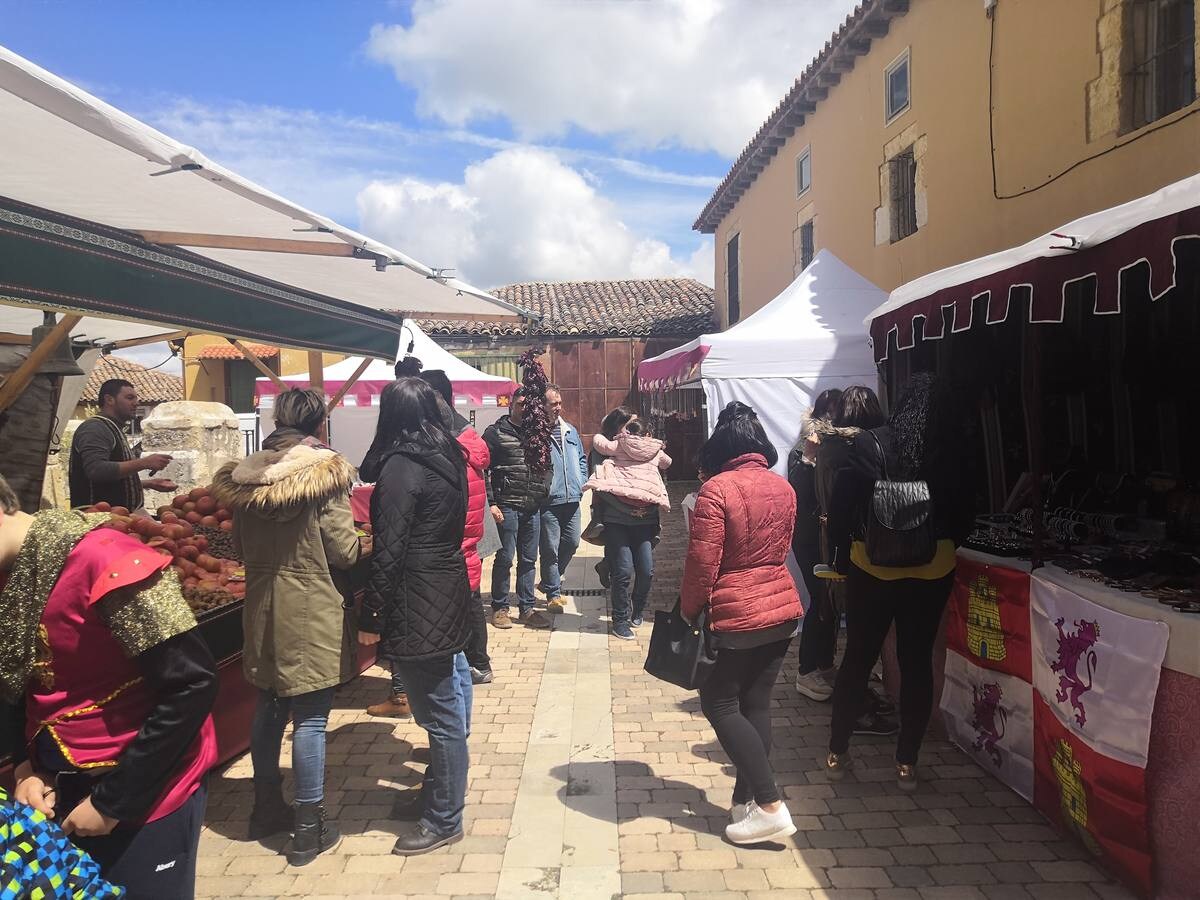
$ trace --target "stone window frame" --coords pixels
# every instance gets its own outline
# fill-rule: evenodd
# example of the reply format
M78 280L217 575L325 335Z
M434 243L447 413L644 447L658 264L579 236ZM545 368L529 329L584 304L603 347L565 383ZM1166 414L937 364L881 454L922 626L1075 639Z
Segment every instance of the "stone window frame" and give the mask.
M875 210L875 246L894 244L893 235L891 197L892 160L900 153L912 148L915 166L915 178L916 234L928 224L927 170L928 158L928 137L914 122L886 143L883 148L882 161L879 167L879 204Z
M912 109L912 76L911 47L905 47L903 51L884 68L884 87L883 91L885 126L889 126ZM904 106L894 110L890 109L891 97L891 82L892 76L901 66L905 66L907 87Z
M795 159L797 196L798 198L802 197L811 190L813 181L812 172L812 145L807 145L797 154ZM802 177L802 161L808 159L808 181L807 185L803 184Z

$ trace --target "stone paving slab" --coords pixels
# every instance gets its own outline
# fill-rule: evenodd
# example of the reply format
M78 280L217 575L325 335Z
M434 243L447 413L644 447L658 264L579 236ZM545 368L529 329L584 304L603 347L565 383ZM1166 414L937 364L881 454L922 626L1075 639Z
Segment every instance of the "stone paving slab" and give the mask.
M899 793L892 779L892 741L860 738L853 747L860 768L843 783L829 784L821 771L830 707L804 699L784 677L776 691L776 769L799 831L789 841L767 848L737 848L722 838L734 778L694 695L657 681L641 671L651 626L644 626L633 643L610 638L604 599L594 567L601 550L584 544L566 582L576 597L551 631L488 629L496 682L476 690L465 840L428 856L404 859L389 854L401 824L386 819L395 792L418 785L422 768L411 761L412 748L426 746L424 733L411 722L371 719L361 710L388 692L388 673L377 667L338 691L330 724L327 763L327 804L347 836L339 849L298 870L285 864L278 840L264 845L244 841L252 794L248 754L213 776L196 892L201 898L260 897L554 900L1053 900L1123 900L1132 896L1092 864L1086 849L1056 833L1036 812L947 742L932 740L923 749L921 789L913 795ZM686 545L680 515L674 513L657 550L652 608L669 608L677 597ZM795 673L794 651L784 673ZM684 491L672 486L676 506Z

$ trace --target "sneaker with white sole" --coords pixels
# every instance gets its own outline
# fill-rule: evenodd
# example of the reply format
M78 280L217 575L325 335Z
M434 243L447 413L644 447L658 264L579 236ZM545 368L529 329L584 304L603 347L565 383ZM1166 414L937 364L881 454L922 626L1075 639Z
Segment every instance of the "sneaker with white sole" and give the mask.
M797 675L795 685L799 693L817 702L826 702L833 696L833 687L818 669L807 673L801 673Z
M736 803L731 807L730 816L731 823L736 823L742 820L748 814L751 803Z
M747 813L742 819L727 826L725 832L728 840L737 845L749 845L781 840L794 834L797 830L786 806L781 803L779 809L772 813L761 808L756 803L751 802Z

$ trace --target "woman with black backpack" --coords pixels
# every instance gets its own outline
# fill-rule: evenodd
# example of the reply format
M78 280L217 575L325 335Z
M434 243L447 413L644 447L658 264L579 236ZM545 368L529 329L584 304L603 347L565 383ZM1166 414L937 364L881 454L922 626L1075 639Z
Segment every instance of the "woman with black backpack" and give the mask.
M932 653L942 615L953 583L957 546L970 530L973 514L960 416L956 416L949 392L931 373L914 375L885 425L859 434L851 446L844 475L838 479L827 513L830 540L836 547L849 546L848 558L840 554L835 565L846 578L847 646L834 688L831 736L825 769L832 780L841 779L852 764L849 745L866 685L890 627L895 623L900 674L900 726L895 760L898 788L910 792L917 788L916 762L932 711L933 697Z

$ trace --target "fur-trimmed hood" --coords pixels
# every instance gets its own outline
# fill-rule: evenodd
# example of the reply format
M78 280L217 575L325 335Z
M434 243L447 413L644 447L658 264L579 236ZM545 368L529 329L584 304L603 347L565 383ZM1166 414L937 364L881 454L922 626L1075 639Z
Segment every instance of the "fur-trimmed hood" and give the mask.
M808 419L812 429L811 433L819 442L821 438L833 436L842 438L846 440L853 440L864 430L855 426L839 427L833 425L826 419L810 419Z
M213 495L225 506L235 509L253 508L258 514L281 520L293 519L306 506L349 493L355 474L353 467L334 450L296 444L284 450L262 450L236 463L230 463L218 470L213 483Z

